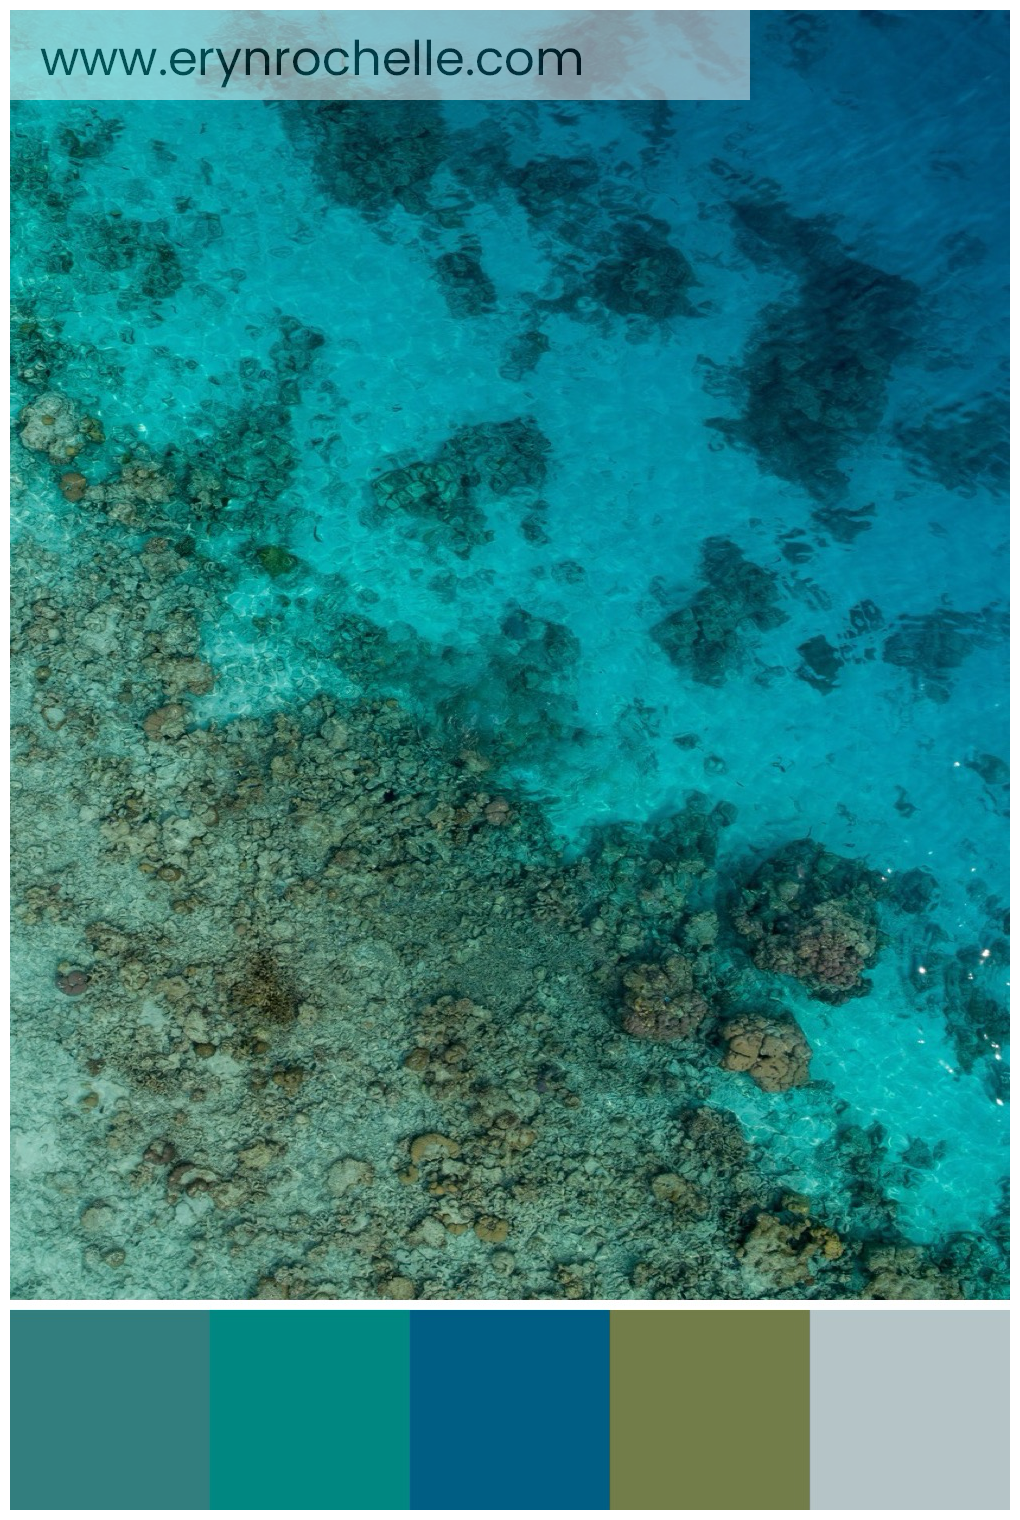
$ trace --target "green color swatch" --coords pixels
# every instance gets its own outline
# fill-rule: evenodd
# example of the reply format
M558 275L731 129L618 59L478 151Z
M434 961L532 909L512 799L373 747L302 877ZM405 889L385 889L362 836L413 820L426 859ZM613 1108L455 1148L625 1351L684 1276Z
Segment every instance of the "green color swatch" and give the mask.
M807 1509L809 1505L809 1311L785 1312L677 1310L661 1312L613 1312L610 1317L610 1501L612 1509Z
M204 1311L119 1310L15 1311L11 1313L11 1509L208 1509L209 1503L209 1314Z
M408 1311L310 1310L296 1311L217 1310L211 1313L211 1500L213 1509L398 1509L410 1506L410 1328Z

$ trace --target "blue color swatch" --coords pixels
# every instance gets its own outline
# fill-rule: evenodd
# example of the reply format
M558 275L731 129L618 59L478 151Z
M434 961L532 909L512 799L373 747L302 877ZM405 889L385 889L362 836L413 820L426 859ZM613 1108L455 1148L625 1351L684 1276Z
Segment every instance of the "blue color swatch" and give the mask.
M414 1509L597 1509L609 1506L609 1311L532 1311L521 1313L479 1310L415 1313L411 1330L411 1502Z

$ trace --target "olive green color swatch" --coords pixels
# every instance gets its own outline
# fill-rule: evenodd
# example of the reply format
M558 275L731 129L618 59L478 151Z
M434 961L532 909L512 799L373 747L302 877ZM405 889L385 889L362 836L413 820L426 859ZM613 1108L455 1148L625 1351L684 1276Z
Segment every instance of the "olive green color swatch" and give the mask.
M209 1314L201 1310L17 1310L10 1313L11 1429L11 1509L80 1510L208 1509L209 1505Z
M660 1312L613 1312L610 1317L610 1506L614 1509L807 1509L809 1505L809 1312L676 1310Z
M408 1311L310 1309L291 1311L214 1310L211 1314L211 1507L215 1509L402 1509L410 1504L410 1324Z

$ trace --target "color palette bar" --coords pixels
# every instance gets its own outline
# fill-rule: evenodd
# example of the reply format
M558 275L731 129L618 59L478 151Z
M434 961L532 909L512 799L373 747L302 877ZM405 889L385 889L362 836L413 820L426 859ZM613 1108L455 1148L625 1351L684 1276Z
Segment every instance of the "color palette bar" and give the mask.
M1008 1311L919 1310L399 1310L337 1309L318 1310L19 1310L11 1313L12 1509L872 1509L1008 1507Z

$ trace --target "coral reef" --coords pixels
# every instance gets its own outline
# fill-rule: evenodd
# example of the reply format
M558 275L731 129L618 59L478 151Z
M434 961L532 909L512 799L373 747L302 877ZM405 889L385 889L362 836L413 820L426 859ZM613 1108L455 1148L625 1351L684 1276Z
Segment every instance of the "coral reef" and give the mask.
M436 278L452 316L458 318L477 317L493 310L496 304L495 286L481 264L481 248L477 241L465 239L456 250L442 254L433 262Z
M905 1245L876 1246L866 1253L865 1262L869 1279L860 1296L870 1300L955 1300L965 1297L960 1285L939 1268L923 1248Z
M702 793L690 793L683 808L656 823L643 825L611 824L593 830L577 860L565 866L544 897L545 909L563 922L585 928L610 941L621 954L675 954L678 940L693 959L706 986L711 979L706 953L712 949L719 929L715 911L701 904L712 885L720 833L734 822L736 810L724 802L713 805Z
M831 692L837 684L839 672L845 662L842 657L823 635L819 635L798 646L798 653L802 658L802 663L797 671L798 676L823 694Z
M764 1208L770 1195L731 1119L691 1120L681 1149L635 1159L630 1125L612 1126L572 1076L577 1066L642 1089L643 1065L628 1075L613 1017L620 951L602 918L551 911L574 898L580 867L564 868L537 811L480 788L477 776L421 746L415 723L391 701L337 706L324 697L296 711L208 726L197 720L196 703L214 675L199 657L198 626L218 617L224 577L215 563L157 538L136 549L117 522L78 503L80 561L24 544L34 574L18 576L15 659L32 716L16 735L19 803L39 816L38 844L19 861L14 898L23 929L63 948L16 1029L31 1048L36 1000L86 1010L60 1030L64 1051L80 1072L81 1103L63 1121L78 1138L55 1181L54 1218L81 1256L82 1285L89 1294L294 1297L622 1296L737 1291L733 1250L741 1204L723 1207L734 1162L722 1161L718 1125L738 1163L744 1197ZM649 932L674 912L667 885L703 873L718 824L696 808L642 843L640 830L601 844L589 863L611 893L619 869L620 923L637 859L664 896L647 904ZM667 1269L680 1227L705 1234L694 1278ZM579 1221L565 1263L542 1232L557 1210ZM129 689L110 690L107 653L112 638L137 674ZM77 778L65 796L52 790L52 765L74 752ZM665 1170L685 1182L665 1211L650 1182ZM705 914L688 932L701 945L715 932ZM382 1134L392 1135L392 1171L377 1160ZM20 1279L17 1293L47 1293L49 1285ZM685 871L666 874L683 837ZM577 1023L561 1038L564 997ZM622 1256L607 1221L633 1244ZM33 577L42 566L50 586L43 599ZM656 1106L666 1119L674 1102L667 1089ZM45 715L60 706L66 716L55 729Z
M255 557L267 574L274 578L291 573L299 564L298 558L279 545L264 545L257 548Z
M694 314L690 293L699 282L690 261L671 243L671 228L632 192L622 201L618 186L609 186L596 158L588 154L537 156L520 165L513 163L502 136L489 140L481 151L470 133L453 134L450 168L475 197L501 198L508 188L528 218L533 234L542 239L557 276L558 294L533 298L532 313L562 313L577 321L605 323L608 317L627 320L632 341L644 341L674 317ZM524 361L509 359L510 374L527 372L533 365L527 355Z
M667 241L668 226L649 217L640 222L626 225L619 230L617 248L613 257L601 260L591 274L591 289L598 300L610 311L618 315L645 317L657 322L682 314L690 314L691 308L687 292L696 281L694 272L686 258Z
M945 967L942 979L942 1004L947 1031L953 1043L961 1071L971 1072L980 1060L990 1058L994 1061L1010 1043L1010 1015L1005 997L1006 987L996 988L1002 995L975 981L975 971L968 968L968 958L964 952L959 952L953 962ZM1009 950L1004 942L999 941L999 954L987 946L978 953L977 965L987 972L995 969L989 962L997 961L1003 978L1009 965Z
M376 506L383 511L399 510L442 528L444 540L463 558L477 545L491 539L481 503L487 496L502 496L520 489L538 489L545 478L549 443L531 418L519 418L504 422L469 426L459 429L444 443L431 462L416 462L384 472L373 479L372 488Z
M1009 489L1009 402L1005 395L990 394L982 397L969 409L958 405L939 408L916 427L900 424L895 433L914 470L920 475L966 497L974 497L978 491L988 491L999 497Z
M751 878L733 909L733 926L747 943L752 959L761 970L795 977L818 1000L837 1005L867 993L871 986L862 974L876 961L880 942L876 902L883 885L881 877L860 862L831 854L808 839L792 843L768 859Z
M920 293L910 281L877 268L849 255L825 218L799 218L774 197L733 201L732 212L744 251L760 268L786 270L797 282L793 301L765 306L743 358L724 385L743 406L738 418L713 418L707 423L728 441L753 452L762 469L799 486L824 504L841 498L848 486L843 460L882 423L890 371L912 346Z
M170 238L167 223L144 223L115 210L108 214L83 219L75 245L86 252L89 259L105 271L117 276L128 273L132 276L130 283L122 285L118 280L120 303L130 310L139 296L148 301L162 301L175 294L184 282L185 276L177 249Z
M801 1284L814 1285L818 1275L828 1264L840 1261L846 1246L835 1231L811 1219L809 1200L799 1195L787 1194L780 1199L777 1213L762 1212L757 1217L738 1251L738 1255L749 1278L773 1289L789 1289Z
M976 649L1007 636L1007 616L993 606L977 614L965 613L942 607L922 615L905 615L897 619L896 630L884 641L881 655L885 662L909 671L916 690L931 700L941 704L948 700L955 672Z
M280 102L276 107L303 154L307 153L319 187L334 201L354 208L370 221L381 220L396 205L413 214L427 214L432 179L447 153L447 133L442 105L437 101L397 101Z
M687 1038L696 1032L710 1012L709 1004L696 988L692 963L683 957L674 955L666 958L661 964L639 964L631 967L623 974L624 1008L623 1026L628 1033L643 1039L668 1040Z
M69 399L54 392L47 392L24 407L19 414L20 439L25 448L46 453L54 464L66 465L94 439L97 424L83 416Z
M699 569L705 584L687 604L655 623L650 634L674 664L702 684L719 686L743 663L748 628L764 631L782 625L786 616L779 606L775 575L745 558L739 547L727 538L713 537L702 543Z
M540 225L551 219L569 218L585 195L596 188L600 177L597 161L591 156L566 157L547 155L529 161L519 168L504 167L503 174L529 218Z
M828 1152L833 1169L846 1177L855 1229L862 1238L895 1239L898 1233L897 1207L891 1191L898 1180L889 1149L889 1137L881 1124L875 1123L866 1128L855 1124L844 1124L838 1128Z
M531 328L522 332L509 347L506 357L500 368L500 373L503 378L518 382L536 369L543 354L548 352L550 345L548 337L539 329Z
M812 1051L795 1019L787 1017L777 1018L765 1013L750 1013L728 1022L722 1027L722 1036L728 1046L721 1064L727 1070L747 1073L760 1088L767 1092L775 1092L806 1084L810 1079L809 1065Z
M195 706L216 675L199 654L199 626L218 617L225 580L216 563L161 538L142 544L79 501L78 560L24 543L30 573L16 574L15 679L31 713L16 732L18 803L37 817L36 844L17 861L13 900L22 928L52 950L48 983L15 1018L16 1046L31 1050L40 1007L85 1010L60 1022L62 1049L79 1073L80 1102L61 1121L79 1137L48 1191L55 1222L81 1261L72 1274L87 1296L354 1298L847 1296L873 1280L857 1273L855 1250L836 1257L830 1228L785 1206L733 1116L696 1098L719 1055L704 1038L720 920L701 897L727 817L698 796L670 821L600 830L579 859L564 863L537 808L480 785L480 773L422 746L415 722L391 700L337 703L325 696L276 716L203 725ZM620 989L648 1033L688 1020L675 1077L656 1060L657 1042L618 1033ZM129 689L110 690L106 650L112 637L138 675ZM51 788L54 761L74 751L77 777L64 795ZM16 1295L48 1294L50 1282L18 1278ZM603 1109L602 1090L624 1106Z
M945 490L984 498L1002 493L1003 399L995 377L972 404L942 406L977 374L977 348L953 361L949 339L977 314L977 286L992 283L995 245L943 226L930 250L943 310L925 310L925 347L886 427L886 394L896 366L913 355L921 293L864 259L883 231L794 216L736 118L728 140L696 135L740 165L696 158L677 176L683 117L668 102L621 103L597 148L574 107L316 101L250 107L251 139L234 145L229 121L176 118L172 142L140 107L20 102L13 112L16 292L13 326L13 1292L18 1299L993 1299L1007 1293L1006 1207L954 1179L970 1164L985 1183L1002 1169L944 1118L1006 1101L1007 913L984 849L1008 806L1008 769L994 724L956 736L946 780L946 719L913 699L945 700L965 661L999 642L993 548L981 581L951 562L964 536ZM687 446L670 440L698 378L733 403L708 448L736 444L782 483L720 499L682 490ZM834 788L855 742L879 742L880 722L844 727L858 688L886 702L893 720L877 784L815 798L807 773L831 764ZM899 597L902 583L879 562L901 523L923 514L946 551L930 604ZM773 50L819 89L840 32L797 18L773 23ZM792 1014L802 993L834 1006L866 992L881 944L883 1005L800 1016L835 1080L810 1083L811 1048ZM859 446L877 441L890 490L848 484ZM778 844L808 829L888 867L881 876L808 840ZM734 320L761 307L734 368L695 355L733 353ZM981 1228L915 1240L944 1206ZM962 811L934 826L938 787L955 787ZM690 690L656 656L642 675L647 626ZM902 1112L933 1071L932 1111ZM832 755L817 729L801 741L800 719L833 724ZM747 486L746 460L715 461ZM238 195L252 162L258 196Z

